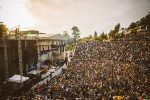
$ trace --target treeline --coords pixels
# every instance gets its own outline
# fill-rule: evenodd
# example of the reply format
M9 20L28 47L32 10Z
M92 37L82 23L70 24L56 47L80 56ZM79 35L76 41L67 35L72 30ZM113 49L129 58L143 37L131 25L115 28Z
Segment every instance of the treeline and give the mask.
M123 38L126 34L130 34L134 33L135 34L139 31L144 31L142 30L149 32L150 32L150 13L149 13L144 17L139 20L140 21L133 22L130 24L128 28L121 28L120 23L119 23L116 25L115 25L114 29L110 30L110 32L108 33L103 33L105 32L101 33L98 37L96 30L95 33L93 35L89 35L89 37L85 37L81 39L80 38L80 42L95 41L106 41L115 40Z
M72 30L72 40L68 45L67 43L66 50L74 50L75 48L76 43L82 43L80 42L84 43L82 42L95 41L100 41L115 40L121 38L125 35L123 31L123 27L121 30L120 25L120 23L119 23L113 28L115 29L111 30L110 31L108 34L104 33L104 32L99 35L97 35L99 34L95 31L93 35L89 35L88 37L80 38L80 33L81 35L79 28L77 26L73 26L71 30ZM65 31L64 36L68 36L68 32L67 34Z
M136 27L140 27L142 29L147 29L145 30L150 31L150 11L146 16L142 18L138 21L134 22L131 23L127 29L130 30L136 28Z
M94 41L101 41L114 40L121 38L125 35L122 27L122 30L120 27L120 23L119 23L113 28L115 29L111 30L110 31L108 34L103 32L103 34L102 32L99 36L98 34L95 30L95 32L92 37L92 35L89 35L89 37L85 37L81 39L80 38L80 42Z
M115 26L112 30L111 29L109 33L105 33L103 32L99 34L101 35L98 35L98 33L96 31L92 34L87 37L81 38L80 37L80 32L77 26L72 26L74 27L70 30L74 31L72 33L72 41L66 46L66 50L73 50L75 47L76 43L86 42L91 41L106 41L117 40L123 38L125 36L127 35L125 34L130 34L134 33L136 35L137 32L140 31L144 31L142 30L150 32L150 13L149 13L144 17L139 20L140 21L133 22L129 25L130 26L126 28L122 28L120 24L121 23L117 23L117 25L115 25Z

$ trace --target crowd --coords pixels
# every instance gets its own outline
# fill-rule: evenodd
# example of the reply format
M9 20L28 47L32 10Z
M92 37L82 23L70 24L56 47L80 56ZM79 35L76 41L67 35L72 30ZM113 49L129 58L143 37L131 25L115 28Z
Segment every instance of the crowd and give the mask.
M56 77L54 82L49 81L45 84L36 87L33 91L34 99L45 100L52 100L50 99L57 100L55 99L62 100L142 100L142 98L148 98L150 95L150 50L150 41L145 41L122 41L100 42L93 42L81 43L77 45L76 49L75 54L72 60L68 65L68 68L64 72L64 73Z
M127 34L122 38L121 38L118 40L125 41L134 41L132 40L136 41L140 41L138 40L143 41L150 41L150 32L142 31L140 31L136 33L131 33ZM136 35L136 36L135 37L135 35Z
M48 95L45 97L50 98L51 98L63 100L101 100L102 98L105 100L109 100L113 99L114 96L120 96L120 100L137 100L137 98L141 96L145 97L150 95L150 83L149 72L148 75L145 71L149 70L148 67L150 66L146 63L142 63L142 65L141 64L136 62L145 61L150 61L150 45L149 41L122 41L124 42L118 41L115 41L111 42L91 42L78 44L73 60L69 63L68 67L64 74L56 78L56 80L53 85L48 84L48 86L44 85L45 86L41 86L41 88L46 87L46 91L48 91Z

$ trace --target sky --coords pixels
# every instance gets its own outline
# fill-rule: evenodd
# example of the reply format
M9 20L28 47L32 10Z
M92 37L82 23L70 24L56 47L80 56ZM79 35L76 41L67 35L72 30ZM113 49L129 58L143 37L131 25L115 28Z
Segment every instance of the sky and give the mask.
M76 25L79 29L81 34L81 37L88 36L91 34L94 34L95 30L100 35L103 31L107 33L112 29L113 29L116 24L119 23L121 24L121 27L128 27L132 21L133 23L146 15L150 12L150 0L0 0L0 22L4 22L10 29L12 29L16 26L20 25L20 29L23 30L38 30L43 33L52 34L56 34L63 33L63 31L67 31L70 35L72 33L71 28Z

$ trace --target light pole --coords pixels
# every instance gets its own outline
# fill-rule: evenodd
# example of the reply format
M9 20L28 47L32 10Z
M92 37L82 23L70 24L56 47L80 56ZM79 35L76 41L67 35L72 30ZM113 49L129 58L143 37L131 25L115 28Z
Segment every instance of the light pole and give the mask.
M61 47L62 43L60 41L59 43L59 65L60 67L60 63L61 53Z
M37 32L36 36L37 34L36 41L37 53L37 58L38 56L37 61L38 65L40 62L40 55L39 51L40 53L39 48L39 33ZM36 65L36 71L37 69L37 63ZM40 65L40 67L41 67L41 66Z
M18 34L18 39L17 37L18 43L18 56L19 62L19 66L20 80L20 85L22 88L22 81L23 71L22 58L22 50L21 37L21 33L19 31L19 27L20 27L19 25L17 29L16 27L16 34Z

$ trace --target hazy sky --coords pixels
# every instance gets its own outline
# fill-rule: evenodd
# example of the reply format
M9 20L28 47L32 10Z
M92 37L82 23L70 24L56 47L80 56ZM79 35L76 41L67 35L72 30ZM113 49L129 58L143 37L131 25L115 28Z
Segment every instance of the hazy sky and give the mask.
M10 28L12 28L17 25L20 25L22 30L29 29L35 29L50 34L54 34L61 33L64 31L69 31L67 32L71 34L71 29L73 25L78 26L79 29L82 34L82 36L87 36L94 33L95 30L99 34L103 32L109 32L118 22L120 23L122 27L127 27L131 22L139 20L141 18L150 12L150 0L0 0L0 21L5 23Z

